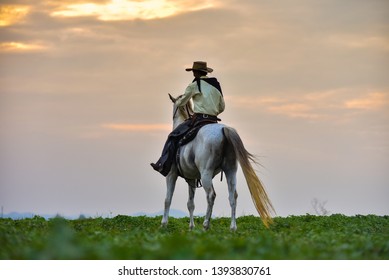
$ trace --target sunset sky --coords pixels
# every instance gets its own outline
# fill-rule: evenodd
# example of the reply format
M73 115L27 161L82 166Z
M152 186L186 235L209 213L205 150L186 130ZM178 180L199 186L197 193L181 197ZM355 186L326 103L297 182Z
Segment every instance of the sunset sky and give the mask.
M389 215L389 2L385 0L330 0L322 1L300 0L271 1L261 0L210 0L206 1L178 0L104 0L98 1L76 0L52 1L0 0L0 205L6 213L13 211L69 215L115 215L142 212L153 213L162 210L166 187L164 178L148 165L158 159L167 135L171 129L172 106L167 94L181 95L193 76L184 70L196 60L207 61L222 86L227 109L220 116L222 122L237 129L249 151L257 156L261 164L257 169L279 216L315 213L312 203L316 198L330 213ZM238 171L238 215L256 214L243 175ZM215 216L228 216L230 212L226 182L214 179L217 196L214 209ZM187 187L180 178L171 207L186 212ZM204 190L197 191L195 214L201 215L206 209Z

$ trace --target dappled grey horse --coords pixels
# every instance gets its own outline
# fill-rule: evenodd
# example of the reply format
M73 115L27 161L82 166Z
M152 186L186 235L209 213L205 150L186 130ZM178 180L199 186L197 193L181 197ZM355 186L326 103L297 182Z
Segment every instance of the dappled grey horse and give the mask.
M208 229L210 225L210 220L216 194L212 182L213 177L219 173L224 172L227 181L229 194L229 200L231 208L231 221L230 230L236 230L236 203L238 195L236 189L236 175L239 161L243 172L255 206L262 220L266 227L272 222L271 215L274 209L261 182L258 178L250 162L256 163L253 156L245 148L240 138L235 129L218 123L204 125L193 140L180 148L179 164L181 175L187 180L189 188L189 198L187 204L190 216L190 229L194 228L194 220L193 216L194 208L194 199L196 187L196 180L200 180L205 191L208 205L203 225L204 229ZM164 213L162 220L162 226L165 226L168 222L169 211L177 179L179 175L177 166L174 162L169 174L166 176L167 190ZM193 112L191 104L182 107L178 107L174 104L173 115L173 128L175 128L180 124L190 117ZM170 99L175 103L176 99L169 94Z

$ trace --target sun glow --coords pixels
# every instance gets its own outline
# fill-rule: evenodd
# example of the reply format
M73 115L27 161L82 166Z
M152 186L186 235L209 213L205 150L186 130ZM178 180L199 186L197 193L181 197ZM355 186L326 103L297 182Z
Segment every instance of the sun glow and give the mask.
M96 17L100 20L105 21L142 19L147 20L172 16L180 13L210 8L215 7L215 1L210 0L200 1L157 0L139 1L116 0L112 0L104 4L87 3L79 4L67 5L52 13L51 15L57 17L69 17L92 16Z
M0 27L2 27L12 25L18 22L24 18L28 13L30 9L26 6L16 5L0 5Z

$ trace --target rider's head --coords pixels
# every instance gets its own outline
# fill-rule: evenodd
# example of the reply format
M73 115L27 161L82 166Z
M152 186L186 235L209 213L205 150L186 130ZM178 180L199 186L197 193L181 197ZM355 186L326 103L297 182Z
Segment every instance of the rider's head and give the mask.
M196 78L207 75L207 73L210 73L214 70L211 68L207 67L207 62L201 61L195 61L194 63L193 61L193 66L191 68L187 68L184 70L189 71L193 71L193 74Z
M206 76L207 74L208 73L204 71L194 70L193 71L193 75L195 78L199 78L203 76Z

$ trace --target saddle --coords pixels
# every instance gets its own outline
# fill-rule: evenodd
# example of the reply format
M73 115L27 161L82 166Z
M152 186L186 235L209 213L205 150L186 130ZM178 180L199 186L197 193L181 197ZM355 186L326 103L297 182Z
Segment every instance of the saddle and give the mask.
M214 116L203 114L195 114L192 118L191 129L179 140L178 145L179 147L184 145L188 143L193 140L196 136L199 130L204 126L208 124L216 123L222 120Z

